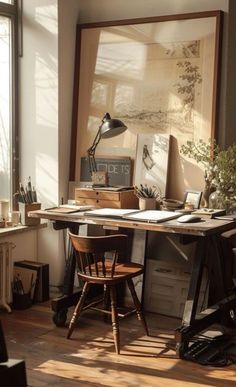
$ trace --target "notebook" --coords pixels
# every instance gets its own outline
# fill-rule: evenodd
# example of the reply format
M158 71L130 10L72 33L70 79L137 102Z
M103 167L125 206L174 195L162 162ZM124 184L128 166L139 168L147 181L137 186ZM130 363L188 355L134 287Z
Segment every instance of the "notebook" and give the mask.
M142 211L141 211L129 214L122 216L127 220L132 220L148 222L154 223L158 223L163 222L180 217L183 214L181 213L169 211L153 210L144 210Z
M75 205L62 205L54 207L50 208L47 208L46 211L60 213L64 214L68 214L81 211L85 211L94 208L94 206L88 205L83 205L79 206Z

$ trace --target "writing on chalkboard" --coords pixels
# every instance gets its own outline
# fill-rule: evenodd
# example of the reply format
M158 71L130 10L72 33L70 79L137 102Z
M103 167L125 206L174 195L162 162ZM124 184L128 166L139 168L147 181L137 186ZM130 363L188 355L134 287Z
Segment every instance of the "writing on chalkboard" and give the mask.
M132 162L130 158L116 158L118 159L112 158L96 158L97 171L105 171L108 173L109 185L117 185L128 186L132 185ZM80 180L82 182L91 182L91 177L89 169L89 162L87 157L81 157Z

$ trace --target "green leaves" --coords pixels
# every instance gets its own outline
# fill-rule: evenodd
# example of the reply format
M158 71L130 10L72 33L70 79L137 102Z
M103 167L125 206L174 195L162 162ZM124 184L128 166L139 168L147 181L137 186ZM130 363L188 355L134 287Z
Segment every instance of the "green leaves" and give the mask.
M209 182L211 186L215 187L225 199L231 201L235 203L236 197L236 143L223 150L220 149L219 145L216 144L215 140L209 140L207 143L201 140L197 143L192 142L194 141L189 141L184 145L181 146L180 153L188 157L194 159L198 163L202 164L205 169L205 180Z
M161 192L158 186L154 185L152 187L148 187L147 184L140 184L139 188L138 186L134 186L135 194L138 198L157 198L155 199L159 201L162 199Z

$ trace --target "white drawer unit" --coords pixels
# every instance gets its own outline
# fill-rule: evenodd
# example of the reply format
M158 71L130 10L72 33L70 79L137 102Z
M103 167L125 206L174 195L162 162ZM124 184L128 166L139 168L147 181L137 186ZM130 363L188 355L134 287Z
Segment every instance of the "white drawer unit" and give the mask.
M146 266L146 275L144 295L144 306L146 311L153 312L174 317L182 318L184 309L185 302L187 297L190 278L190 271L188 265L179 265L165 261L148 259ZM204 272L197 310L199 311L207 305L208 295L207 276Z

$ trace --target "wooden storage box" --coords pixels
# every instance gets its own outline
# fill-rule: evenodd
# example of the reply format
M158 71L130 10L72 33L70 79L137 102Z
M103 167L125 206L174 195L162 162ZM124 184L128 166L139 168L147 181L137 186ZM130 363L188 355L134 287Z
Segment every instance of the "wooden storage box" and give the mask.
M76 202L80 205L92 205L99 208L125 208L129 209L130 208L134 209L138 208L138 198L134 195L134 190L114 191L99 190L87 188L75 188L75 198Z

